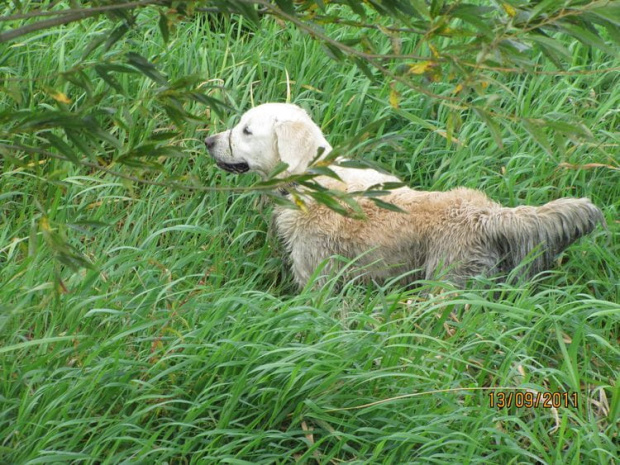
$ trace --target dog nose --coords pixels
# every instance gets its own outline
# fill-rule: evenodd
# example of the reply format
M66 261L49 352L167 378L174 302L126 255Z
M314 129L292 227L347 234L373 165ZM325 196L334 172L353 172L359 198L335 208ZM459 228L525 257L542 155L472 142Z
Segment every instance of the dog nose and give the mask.
M205 139L205 144L207 148L208 151L210 151L214 148L216 141L216 137L214 136L210 136Z

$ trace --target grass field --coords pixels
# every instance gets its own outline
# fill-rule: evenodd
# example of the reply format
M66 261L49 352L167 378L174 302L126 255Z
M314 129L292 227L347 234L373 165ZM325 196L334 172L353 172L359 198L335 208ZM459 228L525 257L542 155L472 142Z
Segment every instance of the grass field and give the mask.
M430 281L413 290L355 284L298 292L282 262L281 247L269 228L269 208L257 193L183 192L163 187L141 185L61 161L46 158L25 168L3 161L0 186L0 464L77 463L484 463L614 464L618 459L620 296L620 172L609 167L570 169L565 166L597 163L617 166L620 140L620 76L618 72L528 76L509 74L499 77L517 99L499 96L504 109L532 119L554 112L577 114L602 144L575 143L551 157L523 130L503 128L504 147L498 147L484 125L464 112L458 145L404 117L402 111L442 128L444 107L411 91L402 91L399 114L389 105L389 84L371 82L356 69L330 60L319 45L292 28L267 19L251 34L242 23L225 21L213 32L199 22L181 24L166 47L156 31L133 32L111 55L132 50L152 59L169 78L198 73L216 96L241 111L262 102L291 100L309 109L334 146L351 138L364 126L385 116L385 120L359 149L360 156L376 162L418 189L479 188L504 205L540 204L564 196L588 196L603 209L609 226L579 241L562 255L559 267L532 282L509 286L479 280L462 292ZM77 104L83 97L77 88L54 75L77 64L86 43L110 26L103 20L90 20L0 45L0 73L5 76L0 102L2 111L55 106L48 89L61 90ZM217 170L203 148L202 138L235 122L239 112L226 112L224 119L195 103L203 121L182 128L174 142L187 156L163 160L164 174L152 174L153 181L168 178L210 186L252 185L256 178L237 178ZM92 91L103 107L127 124L115 129L117 136L135 142L172 124L154 98L156 84L142 76L123 74L118 79L128 97L111 92L102 80ZM578 406L492 408L490 394L534 392L577 393ZM58 263L45 239L50 229L64 236L97 267L75 271ZM620 63L575 43L566 43L573 56L570 71L616 69Z

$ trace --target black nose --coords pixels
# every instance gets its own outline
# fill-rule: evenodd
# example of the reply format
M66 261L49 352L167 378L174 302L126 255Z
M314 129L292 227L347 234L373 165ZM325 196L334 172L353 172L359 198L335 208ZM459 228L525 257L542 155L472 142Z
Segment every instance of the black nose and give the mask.
M210 136L212 137L207 137L205 140L205 144L207 148L207 150L211 151L214 147L216 142L216 137L214 136Z

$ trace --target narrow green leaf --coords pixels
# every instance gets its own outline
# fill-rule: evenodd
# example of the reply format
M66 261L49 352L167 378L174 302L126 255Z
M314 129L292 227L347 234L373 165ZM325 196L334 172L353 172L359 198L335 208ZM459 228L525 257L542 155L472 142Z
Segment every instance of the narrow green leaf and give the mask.
M359 15L362 19L366 18L366 11L363 6L363 3L358 0L346 0L346 3L351 9L354 13Z
M92 236L94 233L87 228L92 228L96 229L110 226L110 224L105 223L97 221L92 221L86 220L82 221L70 223L66 223L66 226L71 229L83 234Z
M582 123L571 123L564 121L556 120L545 118L545 124L552 129L567 135L576 135L585 138L592 138L593 136L590 130Z
M75 164L78 165L79 163L79 158L70 146L64 141L59 137L51 133L47 133L42 136L63 155Z
M30 347L48 344L51 344L63 341L73 341L77 339L82 339L88 337L84 335L79 335L74 334L66 336L45 337L47 338L29 340L15 344L2 347L0 347L0 354L2 354L13 351L19 350Z
M164 141L172 139L178 136L179 136L179 132L171 130L170 131L166 130L167 131L161 131L153 132L150 136L150 140L155 141Z
M428 4L423 0L411 0L411 5L413 9L415 9L416 15L427 20L430 16L430 12Z
M495 10L496 8L480 6L475 6L466 4L456 6L450 10L450 16L458 18L475 27L476 31L491 39L494 34L492 26L491 28L485 14Z
M431 0L430 9L430 14L432 18L434 18L441 14L443 8L444 2L444 0Z
M136 74L140 72L133 67L126 64L121 63L109 62L105 62L97 64L108 72L116 72L130 74Z
M327 55L331 58L337 61L343 61L345 58L345 56L341 50L337 47L332 44L328 43L324 43L322 44L325 49Z
M94 51L104 43L109 36L106 34L98 34L95 38L91 40L85 48L81 58L84 60Z
M423 127L432 131L437 131L438 127L410 112L399 108L392 108L391 110L402 117L411 122L419 125Z
M592 47L597 48L607 53L612 56L619 56L619 51L607 45L603 39L596 33L576 25L566 22L558 23L558 27L581 42Z
M74 225L81 226L85 226L97 228L107 227L111 226L110 223L103 222L94 220L80 220L82 221L78 221L71 223L67 223L67 227L68 225L70 227Z
M80 254L76 253L71 253L63 251L59 251L55 256L57 260L74 271L76 271L82 268L90 269L94 269L94 265L84 256Z
M168 18L167 16L164 12L160 10L159 13L159 19L158 23L159 29L163 39L166 44L169 42L169 33Z
M87 132L107 142L114 147L121 150L123 144L120 141L120 140L111 133L103 129L96 120L95 115L86 115L82 120L87 128Z
M487 114L485 110L478 108L474 108L475 112L485 124L489 130L495 142L499 148L503 148L503 140L498 122L494 118L492 115Z
M152 160L147 159L143 157L132 157L122 156L115 160L115 161L119 163L130 167L139 169L144 170L151 170L159 172L163 171L164 168L163 165Z
M370 188L366 190L350 192L353 195L361 195L365 197L380 197L385 196L390 194L390 191L386 190L375 190L371 188Z
M380 198L373 197L369 197L378 207L391 211L401 213L407 213L407 212L396 205L379 199Z
M605 18L598 15L588 15L586 14L582 16L585 19L591 19L592 23L598 24L605 28L611 40L620 46L620 27L615 22L609 21Z
M363 72L366 77L373 82L377 81L377 77L373 72L373 71L370 67L366 61L358 57L353 57L353 61L358 68Z
M282 196L279 192L273 191L265 191L264 194L268 196L273 203L277 205L295 209L296 207L295 203L288 198L291 196Z
M22 130L39 129L57 127L77 129L84 129L87 125L83 120L71 113L54 110L48 110L31 114L23 120L21 122L18 127Z
M29 233L28 252L28 257L32 257L36 255L39 243L38 234L38 225L35 219L31 218L31 224Z
M95 65L94 69L100 78L119 93L125 96L125 90L114 76L108 73L105 67L101 65Z
M406 186L406 184L402 182L384 182L386 183L382 183L371 186L369 189L380 189L384 191L389 191L401 188Z
M118 26L108 37L106 41L104 46L104 50L107 51L127 33L130 29L127 23L124 22Z
M250 20L251 23L258 26L260 23L260 19L256 10L255 6L251 3L247 3L243 1L232 0L228 0L227 4L229 9L238 13Z
M562 70L563 67L562 60L567 61L571 59L571 52L558 40L547 36L544 32L539 30L535 33L529 35L528 39L534 42L537 47L553 62L555 66Z
M235 109L229 105L222 101L213 97L208 96L203 93L195 91L187 92L186 96L192 100L198 102L207 106L211 109L219 116L223 119L224 111L235 111Z
M326 206L332 210L344 216L350 216L350 211L346 208L331 195L329 193L323 192L311 191L307 193L318 202Z
M347 159L345 160L338 161L337 166L348 168L361 169L373 169L376 167L368 161L362 159L358 159L352 160Z
M550 13L553 13L557 11L559 6L561 8L563 5L556 0L543 0L532 8L529 13L530 14L529 19L530 22L537 18L540 14L544 13L546 18ZM545 17L540 19L546 19Z
M168 84L167 80L162 73L159 72L155 66L145 58L138 54L134 52L129 52L127 55L127 59L128 63L137 69L150 79L159 84L164 85Z
M160 156L175 157L184 157L185 155L182 151L175 147L171 146L161 146L157 143L149 142L133 148L128 152L120 157L123 158L146 157L156 157Z
M93 94L93 85L89 77L84 72L80 70L80 71L61 73L62 78L80 88L84 89L89 97Z
M68 139L86 156L90 159L94 159L93 151L79 131L71 128L63 127L63 128Z
M532 137L549 155L553 155L552 149L548 139L547 135L541 125L541 121L537 120L536 121L524 119L522 122L524 128Z
M312 166L306 171L309 173L315 175L322 176L326 176L335 179L339 181L342 181L340 177L332 170L326 166Z
M274 179L278 182L282 182L282 180L280 179L275 179L278 175L285 172L288 168L288 164L280 161L269 174L268 176L268 180L274 180Z
M613 24L618 27L620 27L620 2L617 1L613 2L604 2L599 6L587 9L586 18L588 14L592 14L597 16L604 20Z
M295 14L295 10L293 4L291 0L275 0L279 8L284 12L290 15L294 15Z

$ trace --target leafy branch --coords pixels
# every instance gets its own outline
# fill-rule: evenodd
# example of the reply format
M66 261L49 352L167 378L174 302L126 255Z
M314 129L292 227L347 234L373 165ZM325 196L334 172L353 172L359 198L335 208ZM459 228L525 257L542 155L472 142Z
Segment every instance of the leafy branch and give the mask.
M0 112L0 154L6 162L27 168L25 159L43 157L101 172L130 182L188 192L271 192L296 182L304 192L292 191L289 200L275 194L275 200L302 209L306 197L346 215L361 213L351 196L322 189L313 180L322 170L299 177L272 180L249 187L234 187L191 185L169 179L157 180L140 174L165 171L161 159L186 156L175 139L185 128L205 123L205 116L196 112L196 108L222 115L233 109L226 99L226 90L199 76L168 77L157 61L161 57L143 56L133 50L130 37L146 31L159 34L166 44L179 24L201 15L200 21L209 21L217 15L244 17L257 27L263 21L276 21L293 26L322 45L329 56L347 66L355 66L374 83L386 83L393 116L420 126L446 139L449 144L463 144L458 135L460 118L475 118L486 126L497 146L502 148L505 135L520 126L548 154L563 150L566 143L581 144L585 139L602 152L616 145L595 142L596 137L573 112L555 112L534 118L507 106L516 93L499 78L504 74L580 76L590 74L618 73L620 67L569 69L571 54L567 49L567 36L590 50L597 49L616 60L620 49L620 2L607 0L554 2L540 1L482 3L406 0L324 2L320 0L147 0L122 2L86 0L82 2L38 2L39 8L29 10L31 3L18 13L8 6L0 7L0 35L0 88L10 105ZM11 67L11 55L29 50L29 41L15 42L31 34L78 22L88 22L101 15L109 26L107 33L97 33L69 66L27 77ZM118 108L156 109L158 120L143 138L134 135L145 128L136 128ZM444 110L437 121L426 121L402 107L408 92L424 97L426 105ZM384 208L392 208L379 199L383 188L353 195L368 198ZM140 97L127 92L127 82L148 81ZM37 89L25 99L14 83L28 84ZM591 163L578 166L602 168L608 165ZM542 68L549 62L557 68L554 72ZM116 109L109 102L112 95L119 103ZM78 96L65 95L66 89L72 89Z
M22 36L41 30L50 29L59 26L65 25L88 18L100 15L106 12L128 10L155 5L162 5L168 2L162 0L144 0L136 2L120 3L112 5L84 8L79 8L56 11L34 12L16 15L0 16L0 22L7 22L44 16L60 16L57 18L45 20L19 27L0 34L0 43L12 41Z

